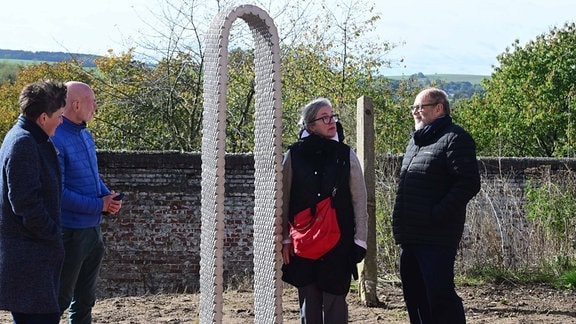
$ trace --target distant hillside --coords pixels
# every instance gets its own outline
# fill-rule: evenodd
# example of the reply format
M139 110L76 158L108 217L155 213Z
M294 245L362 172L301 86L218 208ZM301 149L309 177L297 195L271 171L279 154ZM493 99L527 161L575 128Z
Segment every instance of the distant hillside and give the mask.
M451 98L452 99L470 98L477 93L482 93L484 90L481 84L482 80L490 78L489 76L475 75L440 74L426 75L419 73L408 76L385 76L392 84L392 88L397 87L401 80L415 79L421 86L428 86L434 84L440 84L439 87L446 91Z
M31 51L15 50L0 49L0 60L4 59L9 60L31 61L48 62L54 62L67 61L74 59L78 61L83 62L85 67L96 67L94 60L100 57L96 55L75 53L55 52L42 51L36 52Z
M386 78L397 81L404 80L410 78L416 78L420 80L436 81L449 82L468 82L474 85L480 84L480 82L484 79L490 78L490 76L480 75L475 75L453 74L439 74L425 75L422 73L417 73L419 74L396 76L386 76Z

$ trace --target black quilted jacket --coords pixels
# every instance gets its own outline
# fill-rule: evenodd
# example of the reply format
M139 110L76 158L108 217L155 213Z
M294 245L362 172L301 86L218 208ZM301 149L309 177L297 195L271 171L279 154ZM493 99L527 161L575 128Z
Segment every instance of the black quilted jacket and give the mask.
M464 129L454 124L448 116L438 119L430 125L415 132L407 147L402 163L393 215L393 231L396 244L425 244L458 247L463 231L465 220L467 203L480 191L480 178L476 156L474 140Z

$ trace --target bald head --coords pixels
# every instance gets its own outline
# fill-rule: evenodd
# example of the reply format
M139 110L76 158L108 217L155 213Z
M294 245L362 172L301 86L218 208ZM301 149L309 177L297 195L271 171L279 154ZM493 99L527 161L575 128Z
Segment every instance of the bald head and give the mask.
M70 81L65 84L67 88L67 97L66 104L63 115L64 117L77 124L81 124L90 121L93 117L95 112L98 108L95 102L95 96L93 91L90 86L82 82L76 81Z

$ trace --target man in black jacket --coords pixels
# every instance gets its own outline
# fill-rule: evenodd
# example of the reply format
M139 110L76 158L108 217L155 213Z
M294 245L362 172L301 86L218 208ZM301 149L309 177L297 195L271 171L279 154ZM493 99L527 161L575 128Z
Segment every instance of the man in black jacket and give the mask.
M465 323L465 315L462 301L455 291L454 278L454 266L456 254L464 227L467 203L477 194L480 188L480 181L474 140L465 130L452 122L447 94L442 90L435 88L428 88L419 93L415 99L412 111L416 129L407 147L402 164L393 214L393 231L396 243L401 246L400 269L404 298L411 323Z

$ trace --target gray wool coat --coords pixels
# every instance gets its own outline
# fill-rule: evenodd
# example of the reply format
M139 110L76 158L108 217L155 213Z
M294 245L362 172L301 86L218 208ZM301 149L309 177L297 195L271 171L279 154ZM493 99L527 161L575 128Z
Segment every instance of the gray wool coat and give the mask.
M64 255L60 226L61 186L61 174L55 149L48 136L33 122L20 115L16 124L6 135L0 149L1 172L0 177L0 309L31 314L59 312L58 299L59 278Z

